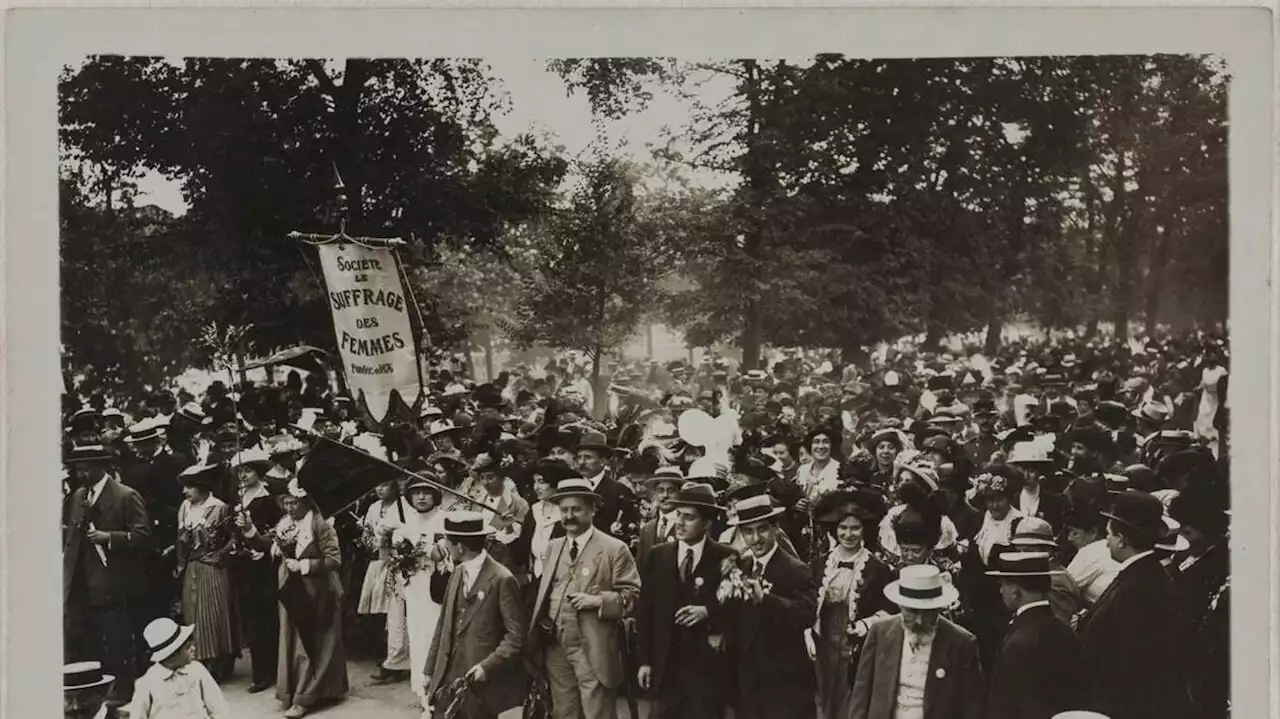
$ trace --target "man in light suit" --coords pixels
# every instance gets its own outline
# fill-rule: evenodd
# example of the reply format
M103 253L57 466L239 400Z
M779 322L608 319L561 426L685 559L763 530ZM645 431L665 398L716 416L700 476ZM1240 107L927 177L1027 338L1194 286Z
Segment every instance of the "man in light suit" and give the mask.
M624 543L592 525L601 500L588 479L569 478L560 482L550 500L559 505L566 536L550 541L531 621L529 650L546 664L555 719L613 719L616 715L616 693L626 679L621 656L623 634L620 621L627 615L640 591L641 581L634 559Z
M495 719L501 712L519 705L524 695L525 675L519 658L525 638L526 626L518 582L510 571L485 552L486 540L496 530L487 524L485 515L476 512L456 511L444 515L444 531L456 566L446 589L442 613L437 623L424 670L429 679L427 696L438 695L433 707L435 716L442 718L449 707L444 695L455 681L464 677L472 689L465 696L458 719Z
M751 597L732 601L726 609L728 654L734 670L736 689L734 712L737 719L772 719L776 717L811 717L816 715L816 678L804 639L804 631L814 624L817 608L817 588L808 566L782 550L779 539L783 534L777 519L785 511L766 493L735 502L730 523L746 546L750 558L742 561L744 574L753 579L762 579L769 587Z
M111 474L116 455L101 444L74 447L66 461L78 484L66 504L63 532L63 602L67 661L97 660L118 678L106 703L119 707L130 700L136 671L136 638L132 628L130 608L146 595L146 549L149 541L150 523L143 498Z
M639 534L639 545L636 558L639 564L643 565L649 553L653 548L674 538L679 524L678 510L671 502L685 484L685 480L678 467L660 467L645 483L658 505L657 516L642 525Z
M901 616L874 624L867 635L860 659L847 713L847 719L978 719L984 716L985 684L980 664L977 640L973 635L941 616L942 611L958 600L958 593L952 585L944 582L937 567L927 564L903 567L899 580L890 583L885 590L886 596L902 608Z
M711 485L692 483L683 488L672 502L679 514L678 540L656 546L643 563L642 589L635 612L638 629L639 686L655 696L649 719L723 719L728 693L728 667L722 648L724 628L724 606L715 598L722 578L721 563L737 554L732 548L709 539L708 530L720 513Z

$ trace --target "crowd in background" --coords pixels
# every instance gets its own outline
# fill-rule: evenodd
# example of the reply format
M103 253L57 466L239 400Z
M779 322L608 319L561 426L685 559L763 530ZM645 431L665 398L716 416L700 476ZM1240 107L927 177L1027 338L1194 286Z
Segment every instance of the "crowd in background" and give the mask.
M479 385L454 366L429 371L426 401L375 425L322 375L291 372L283 383L213 383L201 396L159 389L137 397L73 397L65 407L64 594L67 662L98 661L115 681L89 685L106 699L103 712L165 717L137 696L157 652L147 625L162 617L189 629L190 653L221 684L247 649L253 693L273 688L286 717L304 716L348 694L348 654L377 655L377 682L410 682L426 713L483 718L523 704L526 716L613 717L620 699L644 698L653 717L915 717L1047 718L1077 708L1115 719L1228 716L1229 499L1228 356L1223 338L1196 334L1128 344L1086 339L1008 344L995 355L894 348L855 366L823 353L787 351L766 367L747 369L713 356L701 362L606 361L597 382L577 355L507 371ZM323 444L341 445L399 468L356 502L325 513L325 466L302 470ZM497 623L473 622L459 603L483 604L491 580ZM479 512L482 529L463 529L468 512Z

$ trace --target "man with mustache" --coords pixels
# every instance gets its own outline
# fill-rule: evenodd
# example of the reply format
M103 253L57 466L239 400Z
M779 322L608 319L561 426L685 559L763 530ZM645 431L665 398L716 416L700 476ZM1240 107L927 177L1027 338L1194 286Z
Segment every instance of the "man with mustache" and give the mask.
M603 499L586 479L568 478L561 481L550 500L559 506L566 536L551 540L544 561L544 570L535 603L528 646L535 661L544 661L550 686L554 719L615 719L617 693L625 678L621 654L623 635L621 621L629 612L640 591L641 580L633 557L623 542L599 530L593 522Z

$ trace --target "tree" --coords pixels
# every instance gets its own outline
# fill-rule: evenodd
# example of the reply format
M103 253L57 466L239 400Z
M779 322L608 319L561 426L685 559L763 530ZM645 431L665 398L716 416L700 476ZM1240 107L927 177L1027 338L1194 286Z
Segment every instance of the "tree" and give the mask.
M515 309L515 319L506 328L511 339L524 348L540 343L558 349L582 350L591 361L591 380L595 395L594 415L602 418L607 404L600 378L602 360L631 337L647 309L659 301L659 284L668 270L670 259L661 223L655 219L654 208L660 206L661 198L639 196L641 169L615 158L597 157L577 163L580 178L564 205L536 228L538 239L530 273L522 275L522 293Z
M279 61L268 59L191 58L178 65L154 58L98 57L64 73L60 87L64 176L80 190L71 199L87 206L127 206L135 197L131 182L150 168L180 182L189 210L174 221L173 252L164 259L176 278L199 278L208 297L197 303L206 320L226 325L254 324L257 345L269 348L304 342L334 349L331 323L315 261L285 236L290 230L321 231L338 229L333 200L335 167L347 186L351 233L403 237L413 246L403 254L413 262L433 263L435 251L448 247L498 251L509 229L537 216L546 208L565 171L565 161L530 137L500 138L490 119L504 108L483 65L474 61L422 60ZM422 319L436 341L456 341L436 317ZM84 288L64 285L75 307L89 300L73 296ZM94 348L85 343L79 354L90 358ZM64 236L64 243L83 241L76 234Z

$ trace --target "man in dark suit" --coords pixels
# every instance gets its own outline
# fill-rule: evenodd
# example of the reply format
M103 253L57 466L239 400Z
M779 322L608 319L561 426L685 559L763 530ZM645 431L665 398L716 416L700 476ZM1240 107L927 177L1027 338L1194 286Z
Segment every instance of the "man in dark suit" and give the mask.
M977 719L984 716L984 683L977 640L973 635L941 616L942 611L958 601L958 593L952 585L943 581L939 570L931 564L903 567L899 579L886 586L885 594L903 609L900 615L872 625L863 646L847 714L848 719L885 719L907 717L922 719Z
M1051 568L1050 555L1045 552L1007 552L999 555L987 575L998 579L1003 602L1014 614L993 667L987 703L987 719L1050 719L1058 713L1080 707L1082 680L1084 670L1079 642L1069 626L1054 616L1050 603L1051 577L1066 572Z
M135 640L129 607L146 595L145 552L149 538L150 524L142 496L113 477L114 453L99 444L72 448L67 462L78 483L68 502L63 532L63 600L67 662L98 660L118 678L107 703L119 707L130 699L136 674Z
M151 524L149 544L147 551L148 596L133 606L135 634L140 638L142 629L152 620L170 614L170 608L178 597L180 584L174 577L177 556L171 548L176 545L178 526L178 512L183 500L183 488L178 476L193 463L191 459L175 452L164 440L164 430L157 425L143 424L132 427L124 441L131 447L136 460L123 475L123 481L143 497Z
M751 579L763 579L767 585L756 585L751 596L731 601L726 609L728 651L735 678L734 712L737 719L771 719L775 717L810 717L816 715L814 670L804 640L804 630L814 625L817 607L816 584L808 566L780 549L778 518L784 510L764 494L736 502L730 523L749 551L750 558L742 562L744 574Z
M1086 707L1115 719L1163 719L1181 717L1191 700L1186 695L1180 663L1186 635L1185 626L1180 616L1173 581L1152 549L1164 524L1162 503L1156 497L1130 488L1117 496L1111 512L1102 514L1109 519L1106 539L1112 558L1121 564L1118 574L1081 622L1083 652L1088 674L1086 681Z
M635 612L638 631L639 686L654 696L650 719L721 719L725 713L728 684L728 668L721 649L724 629L723 607L715 598L722 576L721 563L737 554L731 547L711 540L707 534L719 511L711 485L690 483L671 501L679 516L676 530L677 540L656 546L642 565L641 590Z
M444 701L452 684L462 677L471 687L465 695L457 719L493 719L506 710L519 705L524 695L525 677L520 659L526 631L526 625L519 585L513 574L485 552L486 539L495 531L478 512L454 511L444 517L444 529L456 567L450 578L424 669L428 679L427 697L438 694L433 708L435 717L445 717L450 703Z
M640 529L638 549L636 555L637 563L642 567L649 552L655 547L674 538L680 522L677 509L672 501L685 484L685 480L678 467L661 467L645 482L657 505L657 516L643 524Z
M577 448L577 469L590 484L593 491L601 496L601 502L593 521L596 528L620 538L627 542L638 532L640 521L638 502L633 492L609 474L607 462L613 453L603 433L588 431L583 434Z

